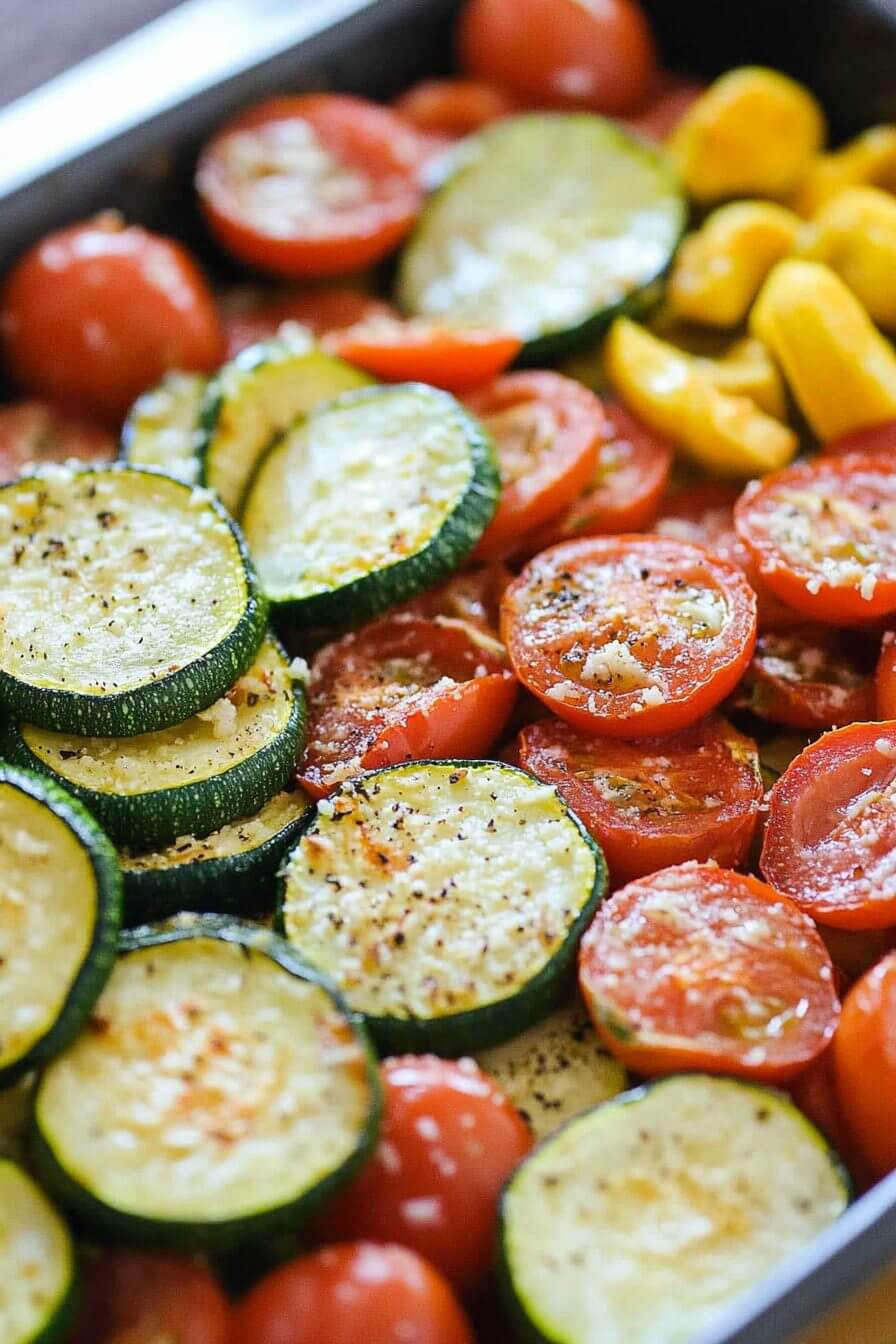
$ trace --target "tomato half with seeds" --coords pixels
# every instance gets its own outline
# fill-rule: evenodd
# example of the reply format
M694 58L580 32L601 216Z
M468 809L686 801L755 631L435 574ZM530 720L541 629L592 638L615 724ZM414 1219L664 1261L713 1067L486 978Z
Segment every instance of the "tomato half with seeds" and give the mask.
M110 432L89 422L64 415L45 402L24 401L0 408L0 483L12 480L27 466L38 466L46 462L61 463L74 459L91 463L112 461L118 456L118 442Z
M231 358L250 345L275 337L284 324L294 323L306 328L318 339L362 322L397 316L396 311L388 304L360 290L346 287L312 290L274 297L269 293L255 291L239 292L225 305L222 318L227 342L227 357Z
M286 277L334 275L360 269L388 255L406 237L423 202L418 179L421 152L418 137L402 118L382 106L354 96L322 93L274 98L253 107L219 131L202 152L195 180L203 212L217 241L238 260Z
M624 887L600 908L580 948L579 982L592 1020L608 1048L632 1069L647 1075L702 1069L775 1083L793 1077L821 1054L833 1036L840 1012L830 957L812 921L791 901L755 878L707 864L690 863L666 869Z
M888 458L852 453L841 457L823 456L787 468L748 485L735 509L735 523L768 587L786 604L809 617L832 624L853 625L896 611L896 474Z
M570 504L592 481L607 428L603 406L596 396L581 384L554 372L524 371L505 375L467 397L466 406L482 421L495 443L501 480L501 496L497 512L476 547L476 558L491 559L518 549L523 538Z
M615 886L685 861L713 859L727 868L746 862L764 793L756 744L716 714L672 735L629 742L586 735L559 720L544 720L522 730L518 739L520 765L537 777L555 786L603 849Z
M419 82L393 102L392 107L419 131L432 136L442 137L448 142L461 138L520 110L516 97L494 83L465 79L435 79Z
M298 771L299 780L315 798L325 796L342 781L368 770L413 759L482 757L500 736L514 705L517 683L507 668L502 647L482 632L460 622L448 623L401 614L382 619L321 649L313 660L309 688L309 723L306 749Z
M500 605L503 595L514 576L503 562L496 561L457 573L443 583L419 595L395 610L394 614L405 612L425 619L463 621L496 637L498 633Z
M833 1047L833 1069L839 1103L849 1134L878 1179L896 1168L896 1062L892 1043L896 1035L896 952L891 952L861 978L846 995L841 1021Z
M754 655L738 694L737 704L774 723L810 731L818 731L873 718L875 710L873 659L869 648L861 636L818 625L804 625L785 630L767 631L759 635Z
M231 1344L231 1306L210 1270L201 1263L184 1256L124 1250L108 1250L89 1262L82 1310L71 1344L190 1344Z
M896 720L896 633L889 631L884 634L875 673L875 684L876 718L884 720Z
M563 543L533 558L505 593L501 611L501 633L519 680L558 716L587 733L630 739L668 733L691 725L715 708L737 684L752 654L756 631L756 598L741 571L695 545L636 534Z
M503 371L513 360L521 347L518 337L486 329L451 329L420 320L376 318L335 334L324 340L326 348L387 382L419 381L453 392L463 391L487 381Z
M820 923L848 929L884 929L896 923L896 722L854 724L825 734L797 756L771 790L769 816L760 863L764 877Z
M855 452L867 453L876 456L885 456L892 453L896 455L896 420L890 420L877 425L855 430L823 445L823 454L840 456Z

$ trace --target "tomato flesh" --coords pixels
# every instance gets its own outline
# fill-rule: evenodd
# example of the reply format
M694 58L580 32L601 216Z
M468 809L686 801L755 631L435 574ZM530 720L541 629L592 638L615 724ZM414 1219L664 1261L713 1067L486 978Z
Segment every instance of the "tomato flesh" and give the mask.
M84 1300L71 1344L186 1344L231 1344L231 1306L209 1269L198 1262L183 1256L109 1249L89 1263Z
M395 615L404 612L426 619L460 620L496 637L498 633L500 605L504 592L513 578L511 571L500 560L458 573L440 585L421 594L395 610Z
M876 1177L880 1178L896 1168L896 1066L892 1046L896 1028L896 953L891 952L861 978L853 987L845 999L841 1021L833 1046L833 1066L838 1100L849 1134Z
M739 705L774 723L815 732L874 717L874 685L870 663L860 638L821 626L794 626L789 630L768 631L759 635L754 655L738 697Z
M599 909L580 949L580 985L596 1028L611 1051L636 1071L650 1075L690 1069L705 1069L767 1081L781 1081L793 1076L820 1055L834 1034L839 1014L833 969L826 949L811 920L792 902L756 879L709 865L689 864L663 870L624 887Z
M118 456L118 445L114 436L103 429L88 422L65 416L46 403L35 401L25 401L0 408L0 483L12 480L26 467L49 462L61 463L73 459L91 463L112 461Z
M359 290L348 288L328 288L275 297L258 292L238 293L223 315L228 358L232 358L246 347L276 337L284 324L294 323L307 329L318 339L362 322L398 316L390 305Z
M485 329L452 329L436 326L425 321L389 319L376 318L330 336L324 343L333 352L387 382L419 381L453 392L463 391L487 381L503 371L514 359L522 344L517 337Z

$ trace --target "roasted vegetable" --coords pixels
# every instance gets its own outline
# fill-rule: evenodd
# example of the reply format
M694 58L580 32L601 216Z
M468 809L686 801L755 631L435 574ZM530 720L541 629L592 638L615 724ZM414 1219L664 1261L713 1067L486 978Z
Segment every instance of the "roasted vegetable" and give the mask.
M889 328L896 328L896 198L878 187L856 187L846 189L830 200L811 221L803 226L797 241L797 252L802 257L827 264L853 292L877 324Z
M788 203L797 213L810 218L829 200L850 187L872 185L891 191L896 190L896 125L881 125L869 129L837 150L816 156L807 174Z
M683 318L712 326L733 327L743 322L770 268L791 251L800 226L800 219L785 207L766 201L743 201L722 206L709 215L701 227L685 239L679 250L669 282L668 297L673 310Z

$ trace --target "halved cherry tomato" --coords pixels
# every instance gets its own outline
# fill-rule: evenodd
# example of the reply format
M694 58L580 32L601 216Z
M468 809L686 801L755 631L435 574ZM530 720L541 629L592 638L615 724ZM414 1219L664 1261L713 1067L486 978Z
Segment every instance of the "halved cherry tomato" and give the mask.
M848 929L884 929L896 922L896 722L854 724L825 734L797 756L771 790L769 818L760 863L764 877L820 923Z
M896 720L896 634L890 630L884 634L875 674L875 685L876 717L883 720Z
M315 337L319 338L375 318L397 317L397 313L390 305L359 290L348 288L329 288L295 293L275 297L257 292L236 295L232 306L223 308L223 321L227 344L227 357L231 358L249 345L275 337L284 323L295 323L307 328Z
M595 471L582 496L528 541L527 548L533 553L548 546L577 536L602 535L639 531L648 527L655 517L674 460L674 448L670 442L645 425L618 403L606 400L602 404L609 431L599 446Z
M781 470L747 486L735 509L736 529L749 548L763 580L784 603L811 618L842 625L862 623L896 610L896 474L888 458L854 453L840 457L824 456Z
M466 397L467 407L484 423L496 446L502 489L498 510L475 549L476 558L492 559L518 549L526 534L541 526L574 500L592 481L597 465L599 448L608 432L603 407L597 397L580 383L556 373L544 371L508 373Z
M840 1007L834 986L834 972L828 953L811 920L791 901L757 879L708 864L690 863L664 870L626 886L601 907L583 939L580 951L580 984L590 1014L607 1047L633 1070L650 1075L701 1068L773 1082L793 1077L821 1054L835 1032Z
M854 632L848 634L820 625L793 625L790 630L767 631L759 635L753 659L738 693L737 704L774 723L816 731L873 718L875 711L873 665L866 642Z
M472 1328L443 1277L411 1250L401 1246L356 1242L326 1247L283 1265L257 1284L236 1307L232 1344L475 1344Z
M421 594L395 610L394 615L404 612L430 620L437 619L463 621L496 637L498 633L500 604L504 592L513 578L512 572L499 561L457 573L442 584Z
M309 690L309 726L306 750L297 777L315 798L327 795L340 781L374 768L420 758L480 757L498 739L513 707L517 687L498 643L468 624L425 620L406 614L387 617L320 649L313 662Z
M454 1062L427 1055L387 1059L382 1066L385 1108L379 1146L359 1176L328 1208L320 1228L326 1239L367 1239L404 1244L425 1257L460 1291L467 1292L481 1283L492 1265L499 1196L507 1179L533 1146L532 1132L495 1083L469 1060Z
M646 100L656 76L656 50L646 19L636 0L490 0L468 0L460 20L458 36L461 67L476 78L490 80L512 91L523 103L584 108L608 114L623 114L638 110Z
M564 543L535 557L504 595L501 614L502 637L520 681L560 717L586 732L625 739L667 733L689 726L712 710L735 687L752 654L756 629L756 597L741 572L698 546L637 534Z
M196 181L200 202L211 229L223 247L244 262L284 276L323 276L349 272L374 263L391 252L411 229L423 199L418 181L421 151L417 135L402 118L387 109L357 97L324 93L274 98L257 105L224 127L207 145L199 161Z
M114 460L118 454L118 443L111 433L91 423L64 415L45 402L25 401L0 408L0 483L14 479L24 467L49 462L61 463L73 459L89 462L105 462Z
M651 98L646 107L635 115L624 119L630 129L653 140L662 141L668 137L694 101L705 92L706 84L671 72L661 71L654 86Z
M834 928L827 926L819 926L819 931L825 942L835 967L839 972L846 987L881 959L885 954L893 949L896 942L896 930L890 929L860 930Z
M891 453L896 453L896 420L890 420L881 424L856 430L828 443L823 446L824 455L841 455L856 452L866 453L876 456L885 456Z
M835 1045L832 1041L820 1056L805 1070L789 1083L788 1089L800 1110L819 1128L846 1166L859 1190L867 1188L872 1182L867 1162L860 1153L849 1131L837 1089L834 1058ZM847 1008L848 998L843 1007L838 1034L842 1027Z
M210 372L223 358L223 336L213 297L196 265L180 244L135 226L126 227L120 217L111 212L45 236L12 268L0 295L0 331L7 368L18 385L64 409L116 424L138 395L172 369Z
M545 720L523 730L518 738L521 767L557 788L603 849L615 886L689 860L714 860L729 868L743 863L748 856L764 792L756 744L717 715L713 715L673 735L628 742L586 735L557 720Z
M839 1102L849 1133L876 1177L881 1177L896 1168L896 1059L892 1044L896 1036L896 952L890 952L852 987L845 1000L840 1025L833 1046L833 1064Z
M497 120L520 111L519 104L513 95L493 83L464 79L435 79L419 82L393 102L393 108L423 134L441 137L448 142L464 137Z
M122 1250L104 1251L89 1263L83 1306L71 1344L191 1344L231 1344L231 1306L209 1269L199 1262L183 1256Z
M342 332L334 333L323 342L328 349L385 381L419 381L450 391L462 391L481 384L501 373L514 359L522 344L517 337L485 329L449 329L424 321L375 318Z

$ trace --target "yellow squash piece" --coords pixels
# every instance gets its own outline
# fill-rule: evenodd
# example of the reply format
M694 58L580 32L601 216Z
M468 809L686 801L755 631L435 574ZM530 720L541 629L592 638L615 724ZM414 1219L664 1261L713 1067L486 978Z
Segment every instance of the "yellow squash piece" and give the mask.
M744 337L733 344L717 358L696 357L694 361L699 370L707 376L718 389L733 396L748 396L761 410L781 421L787 420L787 397L784 381L779 370L761 341L751 337Z
M708 216L700 228L685 239L678 252L670 278L667 294L672 309L685 319L718 327L735 327L743 322L769 269L791 251L801 224L799 217L781 205L764 201L742 201L721 206Z
M686 112L667 143L686 191L702 205L738 196L785 198L797 187L825 142L825 124L820 106L808 90L782 73L761 67L742 67L722 75Z
M795 211L805 217L812 217L830 200L847 188L872 185L896 193L896 125L883 124L869 129L837 150L817 156L789 203Z
M896 417L896 355L854 295L829 267L811 261L785 260L771 272L753 308L750 320L751 331L764 343L781 366L792 391L812 429L822 442L857 429Z
M896 328L896 197L876 187L857 187L847 189L831 199L811 221L803 226L798 239L797 252L801 257L825 263L835 271L856 296L877 324L887 328Z
M747 477L778 469L791 461L798 445L794 432L760 410L751 399L722 392L695 360L628 319L618 318L611 327L604 350L607 375L625 404L653 428L673 439L688 457L702 467L723 475Z

